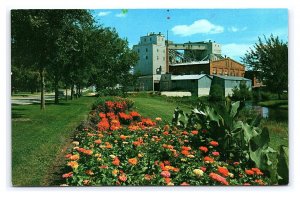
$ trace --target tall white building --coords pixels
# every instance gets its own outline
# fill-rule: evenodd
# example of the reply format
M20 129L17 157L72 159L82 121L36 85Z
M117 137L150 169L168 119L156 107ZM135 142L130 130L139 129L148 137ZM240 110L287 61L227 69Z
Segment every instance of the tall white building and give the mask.
M150 90L159 90L159 83L161 75L166 73L166 48L165 39L164 35L160 33L157 34L153 33L141 37L138 44L133 46L133 50L137 52L139 57L138 63L136 64L134 69L134 73L142 75L139 79L139 85L141 90L149 91Z

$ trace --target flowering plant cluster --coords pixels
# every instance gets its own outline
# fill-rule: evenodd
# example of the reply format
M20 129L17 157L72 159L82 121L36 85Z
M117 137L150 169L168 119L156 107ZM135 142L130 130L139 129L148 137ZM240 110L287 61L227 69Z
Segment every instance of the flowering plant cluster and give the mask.
M269 184L269 180L260 169L251 166L238 160L234 161L222 159L220 155L222 154L222 144L212 139L209 134L210 130L183 130L167 124L163 124L161 118L152 119L143 117L136 111L129 112L125 110L125 103L109 101L105 103L105 107L102 106L103 111L98 114L100 120L96 128L98 129L85 128L76 135L68 154L66 155L67 171L61 176L65 181L65 185L75 186L88 185L133 185L140 186L151 185L155 186L162 185L179 185L183 186L192 185L265 185Z

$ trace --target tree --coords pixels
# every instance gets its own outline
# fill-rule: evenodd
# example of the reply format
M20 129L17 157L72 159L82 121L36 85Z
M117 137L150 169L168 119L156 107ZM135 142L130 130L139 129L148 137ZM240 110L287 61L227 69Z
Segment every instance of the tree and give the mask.
M272 35L268 38L264 37L263 41L259 36L258 41L245 55L242 60L250 70L258 71L261 72L261 76L260 80L265 84L270 91L278 94L280 100L282 92L288 89L288 43L283 41L279 40L278 35L276 38Z
M234 87L232 90L233 94L232 95L232 100L239 101L243 101L250 100L252 98L252 94L250 89L244 81L242 81L239 85L239 87Z

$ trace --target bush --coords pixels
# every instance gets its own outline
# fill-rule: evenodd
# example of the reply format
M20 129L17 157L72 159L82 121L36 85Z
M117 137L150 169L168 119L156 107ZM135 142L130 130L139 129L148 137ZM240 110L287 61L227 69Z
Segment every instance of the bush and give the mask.
M209 101L224 101L225 99L225 93L223 88L219 85L217 84L215 84L211 86L209 96Z
M234 87L232 91L233 91L233 94L231 99L235 101L242 101L251 100L252 98L252 93L250 89L247 85L246 83L242 83L242 81L239 85L239 87Z

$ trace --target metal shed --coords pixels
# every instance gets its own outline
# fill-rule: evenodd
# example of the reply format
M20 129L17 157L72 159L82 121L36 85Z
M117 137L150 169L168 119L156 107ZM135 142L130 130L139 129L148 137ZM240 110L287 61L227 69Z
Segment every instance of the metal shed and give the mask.
M246 83L247 87L249 87L251 91L252 88L251 83L252 85L252 81L249 79L241 77L227 76L220 76L214 75L212 81L212 85L218 84L219 85L224 89L225 95L226 96L230 96L233 94L232 89L236 87L239 87L240 83Z
M210 88L212 79L209 75L204 74L196 75L176 75L166 74L161 76L161 84L160 89L164 91L190 91L193 95L202 96L209 95Z

